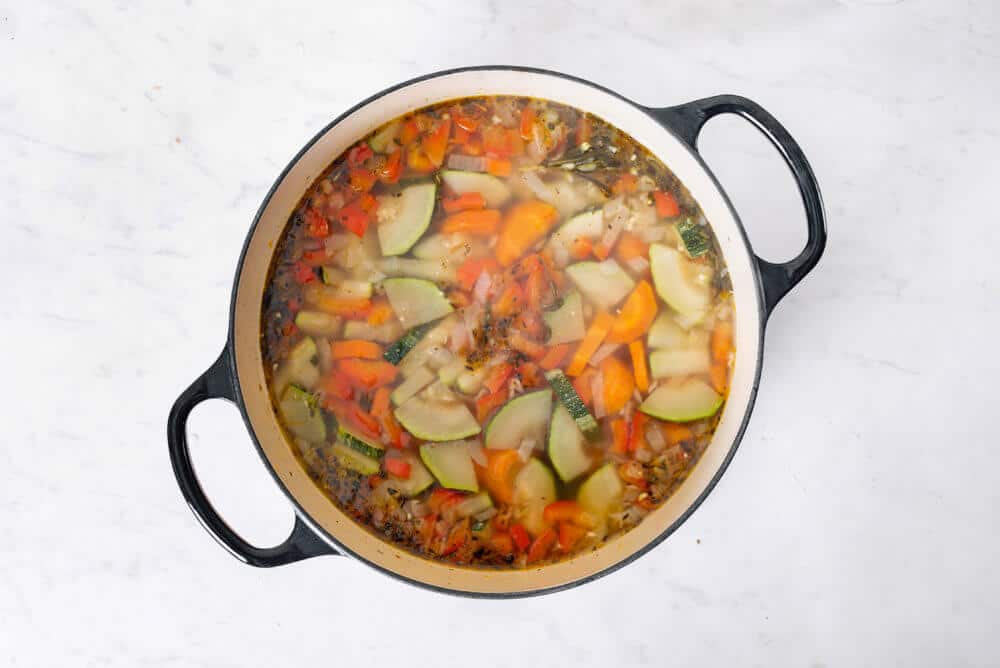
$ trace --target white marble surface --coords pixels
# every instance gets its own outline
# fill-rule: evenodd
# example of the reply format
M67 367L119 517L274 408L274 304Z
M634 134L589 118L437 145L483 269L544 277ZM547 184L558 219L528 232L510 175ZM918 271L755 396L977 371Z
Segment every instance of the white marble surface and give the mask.
M990 0L867 2L495 2L307 3L278 10L267 3L14 2L0 8L0 207L5 242L0 249L0 316L5 354L0 459L0 664L15 666L568 665L965 666L997 663L1000 444L996 434L1000 278L997 200L1000 171L1000 5ZM821 266L777 309L768 332L762 389L743 446L718 489L672 539L623 571L569 592L523 601L466 601L407 587L344 559L322 559L264 572L242 566L211 541L182 502L167 460L163 425L172 400L221 350L233 267L253 212L282 166L314 132L347 106L396 81L445 67L492 62L539 65L588 77L647 104L669 104L723 91L754 97L782 120L804 146L822 184L830 220L830 245ZM292 513L265 473L232 406L216 401L198 409L191 422L195 458L213 499L237 528L262 545L285 537ZM707 129L702 147L735 201L758 248L775 260L794 254L805 235L797 196L775 153L739 120L723 120Z

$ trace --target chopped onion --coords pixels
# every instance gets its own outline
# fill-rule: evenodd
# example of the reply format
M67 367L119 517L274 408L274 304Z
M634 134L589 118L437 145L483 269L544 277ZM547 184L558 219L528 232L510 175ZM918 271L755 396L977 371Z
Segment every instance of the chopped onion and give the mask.
M531 191L540 199L548 203L552 204L553 197L553 193L545 183L541 181L536 171L531 170L522 171L522 179Z
M474 516L477 521L485 521L490 519L498 513L497 507L492 507L485 510Z
M450 350L444 347L433 347L427 357L427 363L430 368L435 370L451 362L454 358Z
M320 369L324 374L329 372L333 367L334 362L332 356L332 352L329 339L319 337L316 341L317 355Z
M589 364L596 367L598 365L622 346L622 344L616 343L605 343L598 348L593 354L589 360Z
M487 171L487 162L486 158L479 156L471 156L460 154L452 154L448 160L448 167L457 170L477 172L483 172Z
M638 230L637 235L641 240L647 243L651 243L661 241L666 235L666 228L663 226L657 225Z
M467 444L470 456L475 463L483 467L486 467L488 463L483 447L478 440L469 440Z
M536 446L536 440L531 438L526 438L521 443L518 449L518 457L523 462L527 462L530 458Z
M557 267L562 268L569 264L570 256L569 251L562 243L556 243L551 245L553 261Z
M629 209L624 203L622 197L617 197L606 203L603 208L603 218L605 225L605 230L600 242L605 248L609 250L613 247L624 228L629 216Z
M337 251L347 247L357 242L357 238L353 234L334 234L327 237L324 243L328 253Z
M482 270L475 283L473 290L474 299L481 304L485 304L489 295L490 287L491 289L492 280L488 271Z
M599 419L605 417L607 414L605 403L603 373L596 373L593 378L591 384L591 389L593 400L595 417Z
M457 354L463 349L467 347L471 339L469 331L464 322L465 321L456 321L452 328L449 341L449 348L453 354Z
M514 377L509 381L508 388L508 398L511 399L523 393L524 391L523 385L519 377Z
M645 448L639 448L635 454L635 459L640 462L645 464L651 462L653 457L653 453L649 449Z
M644 257L636 256L628 259L626 263L633 272L637 274L644 274L649 268L649 262Z
M662 451L667 445L662 433L657 425L651 425L646 428L645 433L646 441L653 450L658 453Z
M416 518L424 518L428 513L428 507L421 501L414 499L409 499L404 505L404 511Z

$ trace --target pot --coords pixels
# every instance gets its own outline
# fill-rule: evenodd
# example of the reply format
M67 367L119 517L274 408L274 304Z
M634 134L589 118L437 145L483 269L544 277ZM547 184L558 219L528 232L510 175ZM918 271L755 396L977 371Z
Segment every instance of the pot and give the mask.
M374 95L337 118L312 139L289 163L267 194L251 226L236 270L226 345L216 362L177 398L168 418L168 444L174 472L187 503L207 530L236 557L252 566L271 567L322 555L348 555L401 580L440 591L471 596L504 597L532 595L576 586L611 572L635 560L668 537L693 513L719 480L736 451L748 422L760 377L765 323L778 301L816 265L824 249L826 237L824 211L815 177L800 148L778 121L751 99L726 94L665 108L646 108L598 85L568 75L530 68L486 66L443 71L408 81ZM313 180L337 156L372 129L410 111L450 98L497 94L545 98L585 110L624 130L666 163L697 200L715 232L731 276L735 303L735 358L730 393L713 439L688 477L675 493L636 527L597 550L537 569L501 571L464 568L425 559L371 534L333 504L307 476L280 429L266 386L260 343L262 298L271 258L290 214ZM760 259L753 252L741 224L726 195L696 150L699 133L707 119L722 113L738 114L760 129L780 153L795 176L805 207L809 238L803 251L790 262L776 264ZM280 545L262 549L245 542L215 511L198 482L191 463L186 436L186 421L194 405L212 398L226 398L238 406L261 458L297 511L291 535Z

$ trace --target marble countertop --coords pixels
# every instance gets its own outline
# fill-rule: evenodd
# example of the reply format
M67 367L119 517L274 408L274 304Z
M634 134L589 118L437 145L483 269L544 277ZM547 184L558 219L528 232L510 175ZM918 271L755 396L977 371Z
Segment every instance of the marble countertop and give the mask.
M994 664L998 661L1000 450L996 433L1000 278L997 195L1000 178L1000 11L996 2L871 1L737 2L444 2L286 3L132 3L14 2L0 8L0 198L6 242L0 248L0 321L8 368L1 406L6 434L0 450L0 662L12 666L571 665L954 666ZM241 565L215 544L184 505L171 472L164 437L166 413L178 393L214 359L223 344L232 274L249 221L277 173L311 135L346 107L394 82L436 69L479 63L533 64L587 77L646 104L666 105L724 91L753 97L781 119L803 146L820 180L829 214L830 242L823 263L781 304L770 322L761 392L743 445L715 493L671 539L626 569L572 591L520 601L467 601L407 587L347 559L319 559L265 572ZM711 122L701 147L740 211L758 251L775 260L794 255L806 236L798 196L777 154L738 118ZM234 407L209 401L191 417L192 453L209 494L236 528L257 544L277 543L291 526L292 513L255 454Z

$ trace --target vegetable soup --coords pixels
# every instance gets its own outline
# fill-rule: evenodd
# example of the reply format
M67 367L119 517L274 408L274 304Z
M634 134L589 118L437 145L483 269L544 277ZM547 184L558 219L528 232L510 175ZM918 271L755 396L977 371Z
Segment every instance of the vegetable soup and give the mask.
M288 221L270 272L263 307L263 354L275 410L304 468L332 502L380 537L429 558L473 567L520 568L552 562L595 549L643 520L682 483L711 439L727 392L734 353L732 292L719 246L698 205L666 166L620 130L580 110L540 99L478 96L434 105L388 123L338 157L312 185Z

